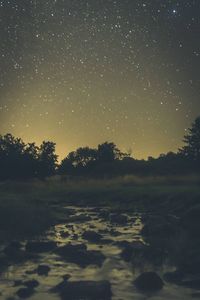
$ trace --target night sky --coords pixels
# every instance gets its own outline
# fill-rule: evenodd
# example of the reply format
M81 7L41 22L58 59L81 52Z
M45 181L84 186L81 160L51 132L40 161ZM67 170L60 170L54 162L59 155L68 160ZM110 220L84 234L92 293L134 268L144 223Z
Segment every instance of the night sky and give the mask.
M51 140L57 142L57 152L61 157L80 146L94 146L107 140L115 142L122 151L132 150L132 155L137 158L144 158L176 150L181 146L183 137L194 118L200 115L200 0L185 1L159 0L146 1L129 0L18 0L18 1L0 1L0 134L9 132L29 142L34 141L38 144L44 140Z

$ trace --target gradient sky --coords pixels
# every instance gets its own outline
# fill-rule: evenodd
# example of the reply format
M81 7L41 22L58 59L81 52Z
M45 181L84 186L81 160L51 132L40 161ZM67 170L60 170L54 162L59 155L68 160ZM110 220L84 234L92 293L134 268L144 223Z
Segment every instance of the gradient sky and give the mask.
M161 0L144 1L130 0L26 0L11 1L0 1L0 36L1 40L0 55L0 134L9 132L24 139L26 142L35 141L39 144L43 140L54 140L57 144L57 152L61 157L80 146L94 146L107 140L115 142L122 151L132 150L132 155L137 158L144 158L171 151L176 151L181 145L183 136L191 123L200 113L200 0L185 1Z

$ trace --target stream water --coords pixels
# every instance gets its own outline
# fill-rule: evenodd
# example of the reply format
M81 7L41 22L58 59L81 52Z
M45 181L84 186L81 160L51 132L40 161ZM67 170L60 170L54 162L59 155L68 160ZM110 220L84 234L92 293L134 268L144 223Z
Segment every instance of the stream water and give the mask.
M88 280L97 281L106 280L110 282L112 289L112 300L153 299L172 299L193 299L194 290L173 284L165 283L164 288L160 291L152 295L146 295L138 291L133 284L134 279L138 276L141 271L132 264L123 260L121 256L122 249L119 244L124 241L129 242L144 243L140 234L142 224L139 215L129 214L125 214L128 220L123 224L115 224L104 218L100 218L100 212L106 211L106 208L97 209L93 208L87 208L67 207L66 210L72 210L74 219L58 225L51 229L46 235L45 240L52 241L56 241L59 247L70 243L74 245L82 243L86 244L88 250L97 250L105 255L105 259L101 267L91 264L85 267L81 267L77 264L69 262L58 255L53 251L41 253L37 258L26 260L20 263L13 264L6 269L1 275L0 282L0 300L11 299L19 299L16 293L20 286L15 286L16 281L24 281L34 279L38 281L39 285L34 290L34 294L28 298L31 300L57 300L61 297L55 293L49 292L52 288L62 281L62 276L67 274L70 275L69 281L84 281ZM85 240L82 235L89 230L101 234L102 238L97 242L90 242ZM41 276L33 272L37 266L42 264L50 266L50 270L47 276ZM168 266L164 265L156 270L161 277L163 273L170 269ZM144 271L148 270L149 266L144 266Z

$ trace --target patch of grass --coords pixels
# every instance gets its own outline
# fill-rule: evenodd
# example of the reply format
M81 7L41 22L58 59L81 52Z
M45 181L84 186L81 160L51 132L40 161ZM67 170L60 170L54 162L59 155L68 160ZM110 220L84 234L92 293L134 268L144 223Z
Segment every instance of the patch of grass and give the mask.
M16 191L12 190L5 190L0 192L0 238L5 240L6 239L10 239L30 237L37 236L41 234L51 226L54 220L53 211L49 208L47 204L41 202L37 199L32 198L30 194L25 190Z
M40 235L52 225L56 222L59 210L55 210L55 205L59 206L62 214L62 207L66 205L89 206L109 206L111 210L126 211L149 211L180 214L190 207L199 203L200 193L199 177L195 176L181 177L145 177L125 176L120 178L96 180L80 178L78 179L55 179L51 178L45 181L15 182L8 182L0 183L0 232L6 232L6 236L27 236Z

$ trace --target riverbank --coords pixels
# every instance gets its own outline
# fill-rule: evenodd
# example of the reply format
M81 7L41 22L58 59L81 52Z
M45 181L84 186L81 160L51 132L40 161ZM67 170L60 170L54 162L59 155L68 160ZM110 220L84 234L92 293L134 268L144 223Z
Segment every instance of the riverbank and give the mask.
M7 237L40 235L62 218L62 207L66 205L89 206L108 206L114 211L140 211L174 213L180 215L193 206L198 204L200 195L199 178L195 176L193 177L148 177L144 178L131 176L127 176L120 178L100 180L70 179L61 180L57 178L52 178L45 181L13 182L2 182L0 185L0 224L1 232L0 237L5 231Z
M38 299L45 297L50 300L67 299L78 299L84 296L88 300L98 299L98 294L103 300L136 299L143 299L143 294L154 295L160 299L191 299L195 296L199 297L200 277L200 262L199 258L200 244L199 238L200 220L200 191L198 178L149 178L124 177L115 179L99 180L68 179L63 181L54 178L45 181L17 182L5 182L0 185L0 231L1 235L0 260L0 287L1 291L0 299L10 299L10 297Z

